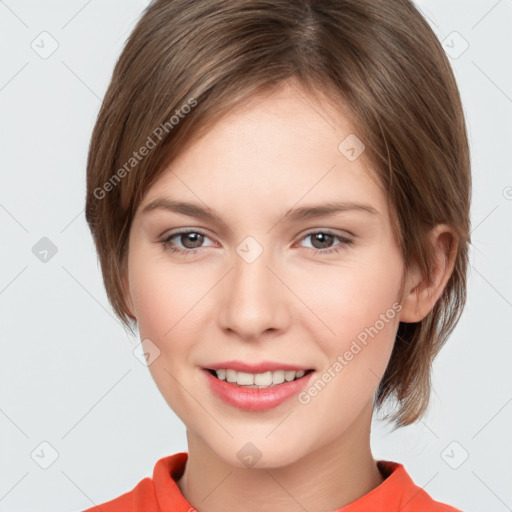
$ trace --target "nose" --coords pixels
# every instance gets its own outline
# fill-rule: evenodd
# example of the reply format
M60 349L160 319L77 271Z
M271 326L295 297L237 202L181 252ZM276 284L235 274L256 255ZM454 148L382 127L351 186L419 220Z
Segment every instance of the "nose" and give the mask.
M273 263L267 258L267 254L264 250L254 261L250 262L236 254L234 258L233 267L226 277L218 291L221 295L217 303L219 304L218 319L222 329L234 332L241 338L245 340L255 340L266 336L270 333L277 334L286 330L289 326L292 294L283 282L285 276L280 276Z

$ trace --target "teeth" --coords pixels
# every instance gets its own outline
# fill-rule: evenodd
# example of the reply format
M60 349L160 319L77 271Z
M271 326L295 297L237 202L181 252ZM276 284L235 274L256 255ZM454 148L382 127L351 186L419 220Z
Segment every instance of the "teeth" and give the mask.
M236 382L239 385L253 385L254 383L254 376L251 374L242 372L238 372L238 373L231 370L235 373L234 378L232 382Z
M286 371L282 370L274 371L269 371L264 373L254 374L244 372L240 372L230 369L220 369L215 371L218 378L237 385L254 388L267 388L284 382L285 381L289 382L302 377L305 373L305 370L295 371Z
M297 372L291 371L285 371L284 373L284 377L286 381L292 381L295 377L295 373Z
M226 378L227 382L235 383L237 379L237 372L233 370L228 369L224 371L226 372Z

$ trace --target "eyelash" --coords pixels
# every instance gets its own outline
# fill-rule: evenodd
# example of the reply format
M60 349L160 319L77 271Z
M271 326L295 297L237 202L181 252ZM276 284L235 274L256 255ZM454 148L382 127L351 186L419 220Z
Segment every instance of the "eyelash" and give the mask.
M346 246L353 244L353 240L326 230L326 231L318 230L320 231L313 231L306 234L301 240L317 234L323 234L330 235L341 242L333 248L327 249L322 249L306 248L313 250L315 253L324 255L325 254L338 253ZM193 255L201 251L204 247L193 249L178 249L169 245L172 238L182 235L191 233L203 235L205 237L209 237L204 233L197 230L192 230L188 231L182 231L170 234L170 235L160 242L165 250L176 254L186 256Z

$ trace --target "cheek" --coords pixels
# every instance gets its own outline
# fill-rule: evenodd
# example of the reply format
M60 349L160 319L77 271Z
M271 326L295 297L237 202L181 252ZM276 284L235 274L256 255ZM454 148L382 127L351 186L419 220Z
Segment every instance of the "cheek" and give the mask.
M211 319L212 309L206 309L213 299L211 294L218 279L217 275L212 274L211 268L185 264L182 268L170 262L166 255L156 257L148 252L144 254L142 250L133 254L130 264L130 272L131 292L139 331L141 339L150 339L160 350L169 368L177 366L176 361L181 358L187 358L192 351L195 344L199 342L204 322Z
M134 253L130 265L130 274L131 290L137 322L141 337L152 339L158 344L171 337L175 328L179 327L180 320L198 299L197 286L190 283L190 278L183 272L172 271L170 266L163 257L155 260L155 256L147 255L142 252Z
M303 403L312 403L319 418L333 418L326 436L333 436L351 422L373 398L389 361L393 347L401 308L396 300L399 289L402 269L401 259L394 251L377 258L372 258L344 268L331 268L329 276L321 281L325 284L317 294L309 295L311 303L305 301L324 323L313 317L308 324L318 346L326 356L325 363L316 382L302 395ZM331 329L326 331L324 324Z
M352 379L366 378L365 386L378 381L367 379L370 368L379 378L384 371L391 354L399 321L399 312L401 307L397 301L403 268L401 256L392 246L387 250L380 250L370 253L344 267L324 267L320 275L308 277L302 292L305 302L316 315L309 322L310 330L315 336L316 341L328 358L328 364L332 364L340 355L344 358L346 366L342 373L347 377L352 374ZM316 292L308 293L308 288Z
M309 307L335 332L337 336L357 328L362 329L370 323L377 321L397 300L402 272L401 259L391 256L361 261L342 267L326 267L318 274L310 274L307 279L301 278L303 288L301 293Z
M190 272L177 271L164 257L156 259L152 255L134 251L130 264L130 275L131 291L141 340L148 339L158 347L159 354L148 367L153 379L167 403L179 417L183 417L187 409L186 405L190 398L179 383L191 378L185 372L188 365L188 358L197 339L197 324L193 316L200 314L200 299L211 286L204 277L192 276Z

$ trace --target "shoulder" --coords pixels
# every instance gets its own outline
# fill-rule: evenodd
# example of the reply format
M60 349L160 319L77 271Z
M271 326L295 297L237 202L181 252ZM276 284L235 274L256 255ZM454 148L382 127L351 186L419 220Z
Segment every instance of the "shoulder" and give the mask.
M463 511L450 505L433 499L423 488L416 485L402 464L395 462L382 460L378 462L379 468L383 473L388 475L389 483L393 483L392 488L400 498L399 503L401 512L463 512Z
M177 481L182 476L188 457L188 452L179 452L172 455L161 457L154 466L152 477L147 477L142 480L130 491L118 497L100 505L96 505L82 512L142 512L183 511L194 510L181 493Z
M131 490L107 502L89 508L82 512L159 512L165 510L191 510L190 505L182 495L176 481L182 476L188 456L188 452L179 452L172 455L162 457L155 463L152 477L146 477L142 480Z
M147 477L142 480L131 490L107 502L94 506L83 511L84 512L155 512L159 511L155 491L154 484L151 478Z

